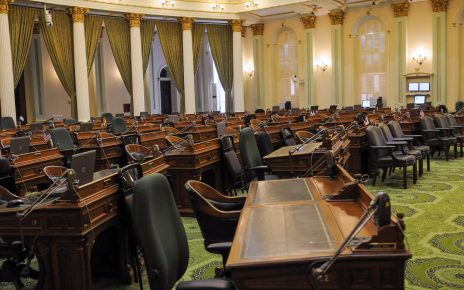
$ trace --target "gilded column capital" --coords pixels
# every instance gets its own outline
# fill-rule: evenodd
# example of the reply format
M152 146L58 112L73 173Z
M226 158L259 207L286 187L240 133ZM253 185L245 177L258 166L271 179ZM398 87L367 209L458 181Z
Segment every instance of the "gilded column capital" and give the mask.
M391 6L393 10L394 16L395 17L408 17L409 7L410 6L408 1L404 1L406 2L392 3Z
M180 17L179 20L182 26L182 29L183 31L188 30L192 30L193 18L185 17Z
M130 27L140 27L140 24L143 17L143 14L129 13L131 14L127 14L127 17L129 20Z
M241 27L241 35L242 37L246 37L246 28L243 24Z
M303 16L299 19L302 21L304 28L304 29L308 29L315 28L316 20L316 16L313 14L309 15Z
M329 12L328 15L329 16L331 20L331 24L334 25L343 25L344 17L344 12L341 10L333 10Z
M244 20L232 20L228 22L230 23L232 27L232 31L235 32L242 32L242 28Z
M449 4L449 0L431 0L432 8L433 12L446 12Z
M87 8L77 7L74 7L70 8L70 13L72 14L72 18L73 22L80 22L84 23L85 13L86 15L89 11L89 9Z
M262 23L257 23L259 24L255 24L251 25L251 26L253 33L254 36L261 35L263 35L264 31L264 24Z
M9 8L9 4L15 1L13 0L0 0L0 14L8 14Z

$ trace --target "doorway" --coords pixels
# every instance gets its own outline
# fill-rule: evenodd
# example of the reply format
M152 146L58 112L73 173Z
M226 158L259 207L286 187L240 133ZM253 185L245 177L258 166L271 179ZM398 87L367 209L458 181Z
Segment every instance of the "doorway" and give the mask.
M164 114L171 114L172 112L172 97L171 90L172 92L170 76L169 75L166 67L161 70L159 78L160 84L161 106L161 113Z

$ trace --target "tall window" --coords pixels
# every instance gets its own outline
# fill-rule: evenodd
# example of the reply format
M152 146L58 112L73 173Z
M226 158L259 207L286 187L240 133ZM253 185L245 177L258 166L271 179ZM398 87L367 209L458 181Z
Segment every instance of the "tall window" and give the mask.
M295 32L287 30L280 33L278 40L279 48L279 62L278 71L279 91L280 102L291 101L294 105L298 100L298 85L297 81L298 67L298 44Z
M387 80L386 51L386 34L383 24L377 19L370 19L361 25L359 32L360 64L360 79L361 101L370 100L371 104L375 104L377 97L383 96L385 100Z

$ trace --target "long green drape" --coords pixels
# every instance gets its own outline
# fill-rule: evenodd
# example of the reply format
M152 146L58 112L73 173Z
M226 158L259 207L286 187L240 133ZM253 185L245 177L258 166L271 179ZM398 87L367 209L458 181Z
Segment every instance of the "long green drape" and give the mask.
M127 19L120 17L104 17L104 21L113 55L117 66L123 81L130 95L132 96L132 83L131 60L130 35L130 31L129 22ZM132 103L132 97L131 99L131 105Z
M159 35L160 41L162 48L170 73L173 78L176 85L177 89L181 95L180 106L180 111L181 113L185 112L185 99L184 80L183 57L183 48L182 31L181 24L177 22L167 22L157 21L156 25Z
M13 65L14 83L16 87L23 72L31 42L34 25L35 14L39 11L37 9L11 5L9 12L9 24L11 47Z
M205 31L205 24L203 24L193 23L192 31L193 45L193 51L194 69L195 75L198 70L199 65L201 57L201 52L203 47L203 43Z
M156 24L156 22L152 20L142 20L140 28L141 34L142 54L143 70L144 74L146 73L152 48L153 47L154 31Z
M100 38L101 34L101 30L103 22L103 17L90 15L85 17L85 38L86 46L87 68L87 72L89 75L94 61Z
M233 83L233 37L232 30L230 25L206 25L207 29L208 37L213 57L221 84L225 92L226 98L225 102L226 104L226 111L230 112L233 111L233 102L231 94Z
M58 77L67 93L71 99L71 110L73 118L77 118L76 88L75 83L74 57L73 54L73 37L72 20L70 15L64 12L52 11L53 22L54 26L47 26L44 17L44 12L41 11L40 25L43 37L53 65Z

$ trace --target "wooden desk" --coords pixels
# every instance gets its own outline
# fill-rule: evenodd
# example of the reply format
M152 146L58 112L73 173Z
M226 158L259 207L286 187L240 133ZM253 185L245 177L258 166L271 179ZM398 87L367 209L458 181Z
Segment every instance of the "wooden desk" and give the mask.
M154 144L155 145L158 145L160 149L163 149L167 147L167 143L165 139L166 135L168 134L164 131L151 131L153 132L142 133L140 136L141 145L146 146L144 147L152 148Z
M242 211L226 267L239 290L261 289L314 289L308 280L311 267L320 265L334 254L345 238L354 227L373 198L363 185L353 184L353 179L339 166L341 174L334 180L324 177L284 180L252 182L245 205ZM370 220L359 234L358 245L354 244L344 249L341 256L321 280L314 282L319 289L404 289L404 276L405 262L412 256L404 248L402 232L398 228L398 219L392 218L391 224L380 229ZM326 201L323 195L338 195L345 183L350 183L351 193L345 201Z
M96 133L94 132L80 132L76 133L79 145L79 151L83 152L92 150L96 150L96 170L101 170L110 168L110 164L119 164L121 160L122 153L121 146L122 143L120 139L113 135L109 133L104 132L100 132L101 139L101 143L97 142Z
M164 156L160 156L160 157L145 161L145 162L141 163L142 170L144 176L147 175L154 173L159 173L166 174L169 167L169 166L166 161Z

